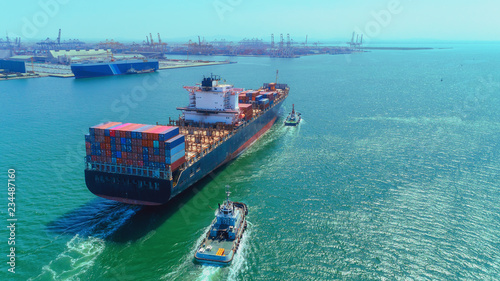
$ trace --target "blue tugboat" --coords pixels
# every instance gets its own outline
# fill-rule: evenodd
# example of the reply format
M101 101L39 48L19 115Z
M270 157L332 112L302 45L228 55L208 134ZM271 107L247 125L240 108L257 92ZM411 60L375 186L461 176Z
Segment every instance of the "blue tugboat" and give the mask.
M245 218L248 212L246 204L238 202L232 202L229 198L229 186L226 186L226 190L227 198L221 207L220 203L216 215L216 217L213 221L209 231L207 233L205 238L197 250L194 256L197 262L219 265L227 265L231 263L237 250L244 231L247 225Z
M300 113L296 113L294 109L294 103L292 106L292 112L289 114L284 123L286 127L287 126L296 126L300 123L301 119L301 115Z

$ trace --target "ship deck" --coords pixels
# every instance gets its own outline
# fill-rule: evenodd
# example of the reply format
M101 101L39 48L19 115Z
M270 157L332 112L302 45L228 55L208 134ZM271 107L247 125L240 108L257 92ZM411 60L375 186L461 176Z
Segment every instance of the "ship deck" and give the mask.
M222 261L226 259L232 260L233 251L232 250L237 240L218 239L210 238L206 238L203 243L205 250L203 253L197 252L196 257L203 259L210 259L218 261ZM217 255L221 248L224 250L222 255Z

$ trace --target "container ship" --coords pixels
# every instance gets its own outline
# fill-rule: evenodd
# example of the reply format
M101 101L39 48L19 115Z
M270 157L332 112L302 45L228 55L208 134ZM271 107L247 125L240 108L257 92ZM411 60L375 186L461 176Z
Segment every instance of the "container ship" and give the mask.
M195 86L184 86L189 93L189 106L176 108L183 113L178 119L169 119L168 125L152 125L116 122L108 122L91 127L86 137L85 181L89 190L97 196L130 204L143 205L163 205L214 170L235 158L272 127L278 116L280 107L288 96L289 88L287 84L267 83L257 90L247 90L220 83L220 76L211 75Z
M159 64L158 60L126 60L106 62L88 63L75 63L71 64L71 69L76 79L82 78L86 78L117 75L142 73L151 72L157 71L159 68Z

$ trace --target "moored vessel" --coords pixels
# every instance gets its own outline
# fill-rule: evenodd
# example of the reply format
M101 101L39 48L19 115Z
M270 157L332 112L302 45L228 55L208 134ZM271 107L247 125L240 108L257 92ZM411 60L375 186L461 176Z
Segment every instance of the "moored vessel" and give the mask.
M153 72L159 69L159 64L158 60L145 60L135 59L133 60L121 60L105 62L91 62L75 63L71 64L71 69L76 79L118 75L146 73Z
M246 217L248 210L246 204L239 202L232 202L229 197L230 193L229 186L226 186L226 201L217 209L215 218L212 222L211 226L201 244L197 249L194 257L197 262L220 265L227 265L232 261L239 247L242 236L247 226Z

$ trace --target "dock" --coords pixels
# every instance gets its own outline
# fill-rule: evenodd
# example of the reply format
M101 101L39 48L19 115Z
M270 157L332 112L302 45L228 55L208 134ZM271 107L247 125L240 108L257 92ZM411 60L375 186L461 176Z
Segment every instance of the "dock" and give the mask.
M178 68L203 66L218 65L235 63L237 62L223 61L208 61L198 60L194 61L186 60L161 60L159 61L160 67L159 65L159 70Z
M33 78L45 77L68 78L74 78L74 75L71 71L70 65L65 65L46 63L35 63L33 64L27 64L26 68L32 70L30 71L35 73L30 73L0 74L0 81L5 80L9 80ZM159 60L159 70L173 69L177 68L194 67L218 65L231 64L237 62L223 61L214 61L192 60L163 59L165 60Z

